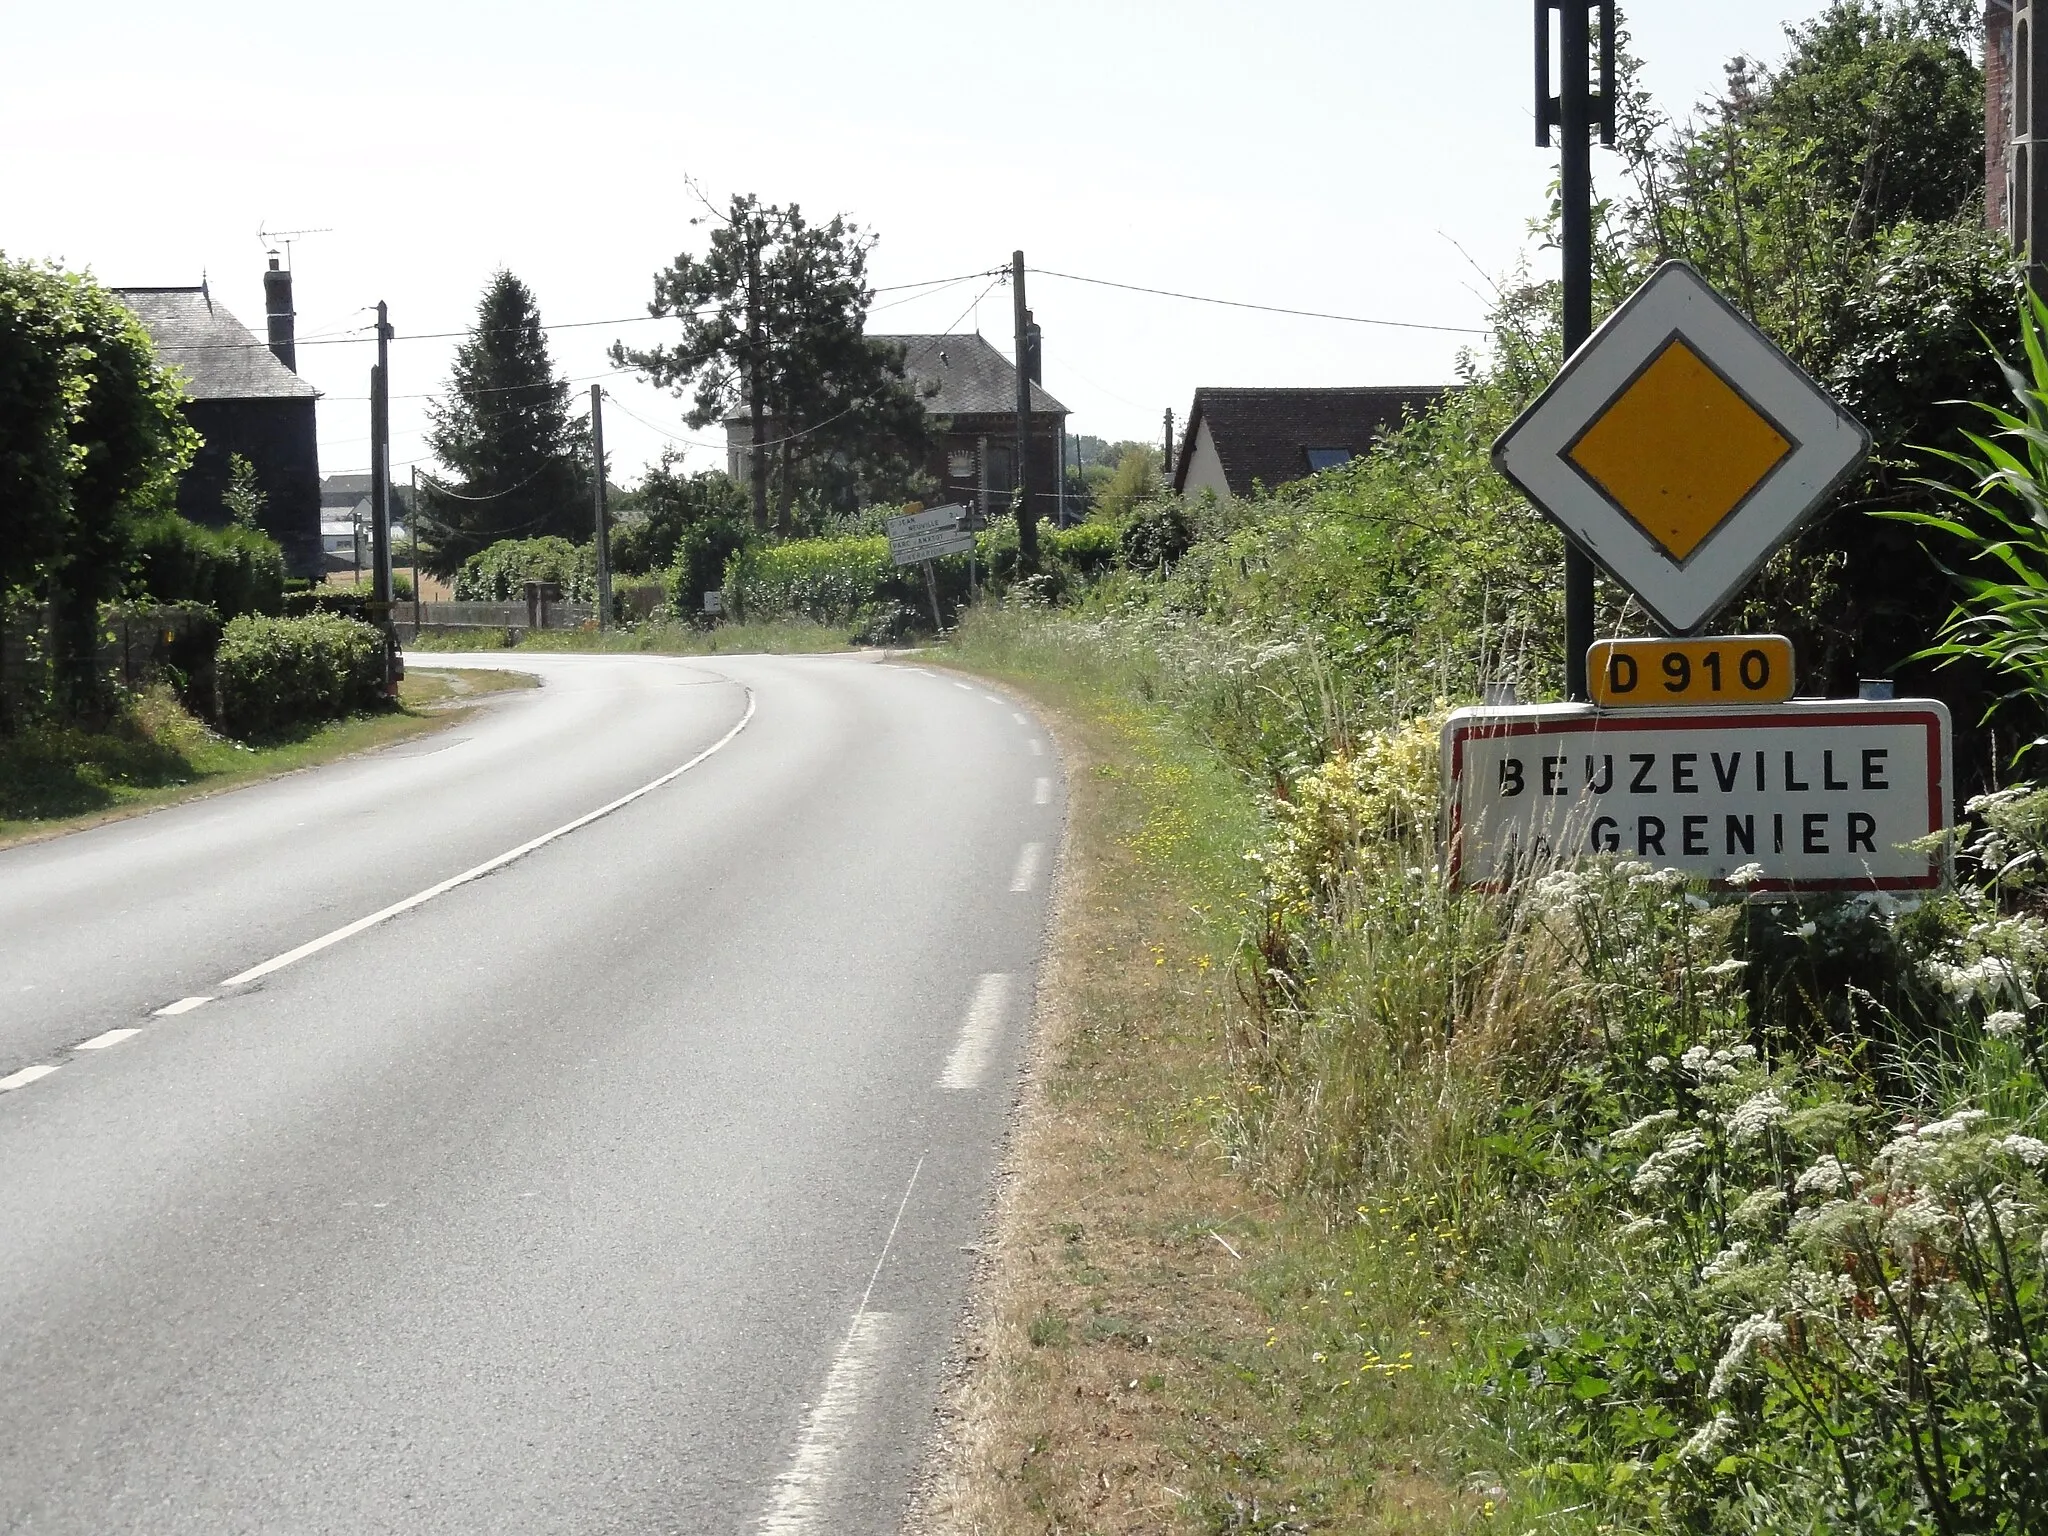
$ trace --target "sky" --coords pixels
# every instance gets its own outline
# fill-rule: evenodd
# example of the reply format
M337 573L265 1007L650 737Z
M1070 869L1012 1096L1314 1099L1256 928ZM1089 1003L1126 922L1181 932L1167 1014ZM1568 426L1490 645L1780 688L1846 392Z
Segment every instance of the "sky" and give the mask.
M102 3L62 7L1 0L11 81L0 106L0 251L82 267L114 286L198 283L261 335L264 231L310 230L284 246L294 271L302 373L317 386L323 473L368 468L369 308L391 307L394 473L425 459L425 412L492 271L509 267L536 292L558 369L583 391L601 382L613 481L628 484L669 446L693 469L723 465L720 432L683 425L684 402L610 369L607 347L668 339L673 326L643 320L655 270L704 242L686 177L717 201L746 191L821 218L840 211L876 232L870 333L976 330L1010 351L1010 292L985 276L1025 251L1028 299L1044 332L1044 380L1080 434L1158 441L1165 410L1183 418L1196 386L1419 384L1447 380L1487 310L1488 284L1523 261L1554 262L1528 240L1555 162L1533 144L1530 0L1418 6L1411 0L1004 4L790 0L772 8L684 0L388 4ZM1818 0L1643 0L1629 21L1652 93L1674 114L1713 91L1731 54L1777 55L1784 25L1815 13ZM1417 329L1275 315L1088 285L1052 272L1246 302L1454 329Z

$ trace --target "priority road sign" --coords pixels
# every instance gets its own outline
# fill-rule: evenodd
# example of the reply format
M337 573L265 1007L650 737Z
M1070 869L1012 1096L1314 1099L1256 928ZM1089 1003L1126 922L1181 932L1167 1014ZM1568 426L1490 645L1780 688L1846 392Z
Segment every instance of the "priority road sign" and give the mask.
M1756 866L1740 885L1759 891L1918 891L1940 886L1947 872L1947 854L1925 840L1949 827L1952 774L1950 716L1937 700L1815 700L1774 707L1608 712L1577 704L1459 709L1440 737L1451 883L1493 889L1588 854L1612 854L1724 883L1745 866Z
M1741 589L1758 567L1859 466L1871 447L1868 431L1686 264L1667 261L1596 331L1494 445L1493 463L1674 634L1692 634Z

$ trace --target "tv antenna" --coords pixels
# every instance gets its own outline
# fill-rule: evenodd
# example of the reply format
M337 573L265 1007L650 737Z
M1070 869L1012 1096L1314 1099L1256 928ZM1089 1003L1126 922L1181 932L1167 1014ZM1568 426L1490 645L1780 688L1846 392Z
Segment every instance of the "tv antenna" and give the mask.
M286 270L291 268L291 247L295 241L310 234L333 232L331 228L315 228L274 231L266 230L260 221L257 237L268 255L278 255L278 246L282 244Z

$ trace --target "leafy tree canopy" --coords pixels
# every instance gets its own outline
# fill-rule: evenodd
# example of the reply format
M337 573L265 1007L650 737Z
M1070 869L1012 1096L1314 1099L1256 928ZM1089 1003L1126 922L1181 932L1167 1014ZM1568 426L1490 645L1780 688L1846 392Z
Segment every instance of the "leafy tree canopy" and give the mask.
M725 212L711 214L707 252L700 258L685 253L656 275L651 314L678 318L682 330L675 344L634 351L615 343L611 359L692 402L685 420L697 430L759 408L765 425L754 484L756 522L765 527L771 490L781 530L793 531L802 508L807 521L870 501L900 499L923 490L920 466L929 448L929 429L916 390L905 378L901 352L864 337L865 318L873 297L866 272L875 235L840 216L814 226L796 206L765 206L753 195L734 196Z
M449 484L430 482L421 489L423 564L437 575L452 576L471 555L504 538L589 537L592 521L589 425L570 414L570 386L555 373L534 294L513 273L500 269L485 287L470 337L458 347L446 397L430 407L427 445L451 476Z
M619 521L613 532L611 549L614 568L622 573L646 573L667 568L674 562L688 529L710 521L743 519L747 512L747 489L720 470L706 470L693 475L683 473L680 454L670 451L648 469L640 484L619 500Z

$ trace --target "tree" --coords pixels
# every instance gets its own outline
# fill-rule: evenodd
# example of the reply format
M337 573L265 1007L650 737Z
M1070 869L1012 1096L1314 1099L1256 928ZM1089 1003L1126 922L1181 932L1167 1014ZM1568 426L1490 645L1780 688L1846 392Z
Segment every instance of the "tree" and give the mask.
M617 500L619 519L613 530L611 550L615 570L643 575L672 565L688 531L701 523L742 519L747 513L747 490L720 470L706 470L687 476L681 469L681 454L671 449L646 472L640 484Z
M253 463L246 456L236 453L229 456L229 483L222 497L223 505L234 525L253 530L258 529L260 516L268 501L267 494L261 489Z
M559 536L575 540L588 536L590 520L590 443L587 423L571 417L569 384L555 375L537 305L531 291L514 274L500 268L485 287L470 337L458 347L446 398L429 407L428 447L454 478L448 485L432 480L422 487L420 515L429 542L423 563L438 576L452 576L469 556L502 539Z
M25 593L49 601L55 702L68 713L89 719L109 703L98 665L101 603L120 596L131 577L139 519L170 505L179 478L199 443L182 415L177 377L158 363L151 340L133 313L91 279L50 266L0 260L0 610Z
M636 351L614 344L612 360L693 401L685 420L698 430L745 409L752 427L749 482L755 528L766 531L772 480L778 528L791 531L800 498L819 508L849 508L865 500L892 499L915 491L930 431L917 392L904 376L902 354L863 336L871 294L865 271L875 236L840 216L813 227L796 207L763 206L757 197L735 195L725 213L708 216L713 226L703 258L683 254L656 275L651 315L679 318L683 328L677 344Z

